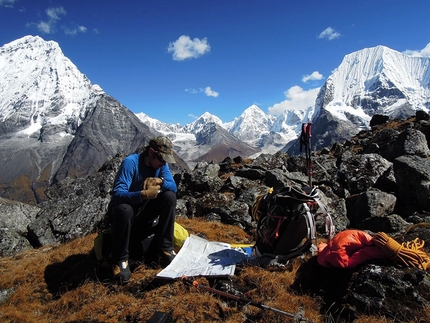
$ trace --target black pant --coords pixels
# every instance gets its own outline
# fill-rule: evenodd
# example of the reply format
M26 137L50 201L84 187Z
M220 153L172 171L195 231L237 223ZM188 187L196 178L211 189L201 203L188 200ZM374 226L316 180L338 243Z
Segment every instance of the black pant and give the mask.
M148 200L146 204L140 207L133 207L128 204L120 204L112 208L110 212L110 216L112 231L113 243L112 258L114 262L124 261L129 259L129 251L131 247L138 248L141 242L149 236L155 234L149 247L158 249L151 251L166 250L174 250L173 243L174 229L176 206L176 194L171 191L166 191L159 194L156 199ZM152 225L158 216L158 224L155 226Z

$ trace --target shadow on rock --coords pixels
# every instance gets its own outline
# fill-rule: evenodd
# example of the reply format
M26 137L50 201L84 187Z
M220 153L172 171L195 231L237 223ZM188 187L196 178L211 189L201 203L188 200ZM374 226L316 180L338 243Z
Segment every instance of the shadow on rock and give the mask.
M352 322L360 315L379 315L384 316L395 322L427 322L428 318L425 309L430 302L430 293L428 287L430 283L427 272L414 267L398 268L386 260L375 259L352 269L334 268L326 268L318 264L317 257L313 257L298 269L295 281L291 287L299 293L321 298L323 305L320 313L337 322Z
M323 305L321 309L321 314L325 315L336 316L339 311L345 311L340 304L341 299L345 296L348 284L354 271L349 269L330 268L326 268L318 264L316 255L300 266L296 274L296 279L291 287L298 293L321 298L323 302Z

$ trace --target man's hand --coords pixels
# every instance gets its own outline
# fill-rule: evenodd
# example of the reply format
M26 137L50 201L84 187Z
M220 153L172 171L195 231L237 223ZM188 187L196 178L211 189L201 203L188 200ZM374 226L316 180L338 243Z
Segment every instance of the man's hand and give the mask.
M160 186L158 185L154 185L156 186L150 186L146 189L141 191L141 192L143 199L155 199L160 191Z
M143 184L143 190L147 190L150 186L161 186L163 182L163 179L161 178L151 177L147 177Z

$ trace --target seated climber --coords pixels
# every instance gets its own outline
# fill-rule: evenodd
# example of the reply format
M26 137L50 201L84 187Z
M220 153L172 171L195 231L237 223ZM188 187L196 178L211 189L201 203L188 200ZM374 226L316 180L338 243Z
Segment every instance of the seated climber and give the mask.
M173 242L176 205L176 195L177 187L167 163L174 163L173 148L172 142L166 137L160 136L150 140L148 145L144 148L142 153L134 153L126 157L122 162L117 172L113 187L113 192L108 211L111 224L113 244L112 255L113 264L112 269L114 281L123 284L127 283L131 275L129 264L130 248L137 245L152 230L153 236L150 246L160 266L168 266L175 256ZM154 221L157 225L151 228Z

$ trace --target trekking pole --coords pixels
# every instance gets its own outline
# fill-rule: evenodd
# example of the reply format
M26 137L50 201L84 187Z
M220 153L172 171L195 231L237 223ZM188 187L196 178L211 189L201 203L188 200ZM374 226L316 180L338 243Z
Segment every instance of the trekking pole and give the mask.
M303 316L304 312L300 309L297 314L290 313L271 307L267 306L260 302L256 302L246 298L238 296L209 287L208 286L200 285L198 281L189 279L185 276L181 276L181 281L188 285L193 286L197 288L223 296L234 300L266 310L270 310L276 313L287 316L293 318L295 323L306 322L311 323L315 323L314 321L307 319Z
M308 179L309 187L312 187L312 177L313 173L312 169L311 152L311 146L312 128L312 124L313 123L310 122L306 123L302 123L302 131L300 139L300 152L302 152L302 146L305 146L305 148L307 167Z

